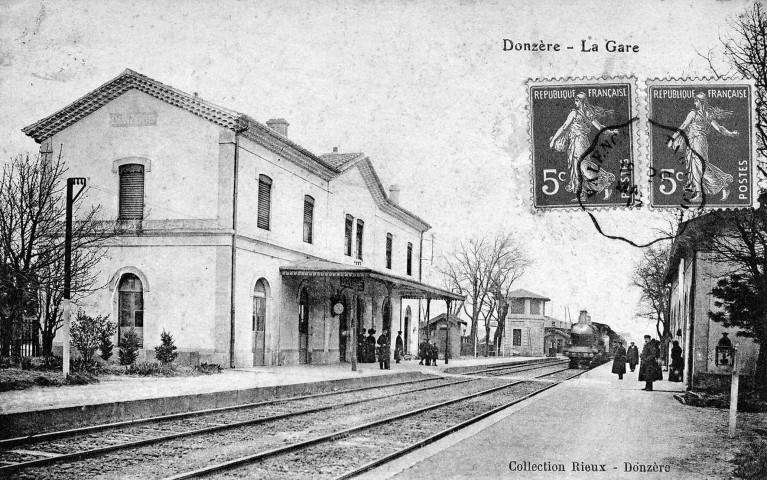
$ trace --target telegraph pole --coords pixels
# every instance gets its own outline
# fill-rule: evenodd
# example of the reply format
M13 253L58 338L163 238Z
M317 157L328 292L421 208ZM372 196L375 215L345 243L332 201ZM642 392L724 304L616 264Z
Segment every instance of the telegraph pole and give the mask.
M70 330L71 308L70 300L71 298L71 265L72 231L72 209L74 202L84 189L86 185L86 179L82 177L73 177L67 179L66 195L65 226L64 261L64 280L63 303L63 359L62 364L64 377L68 376L69 372L70 354ZM81 185L80 189L73 198L73 185Z

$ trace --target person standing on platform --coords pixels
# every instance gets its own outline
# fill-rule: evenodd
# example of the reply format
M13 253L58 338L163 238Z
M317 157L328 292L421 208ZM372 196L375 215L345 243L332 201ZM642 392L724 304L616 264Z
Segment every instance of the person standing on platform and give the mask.
M365 363L367 359L366 346L366 330L363 326L359 332L357 338L357 361L360 363Z
M396 363L400 363L400 361L404 355L404 343L402 337L402 331L399 331L397 337L395 341L395 347L394 356Z
M425 338L419 345L419 356L420 360L419 365L424 365L424 361L426 362L425 366L429 365L430 356L429 343Z
M438 354L439 351L436 339L432 339L431 347L430 349L432 366L437 366Z
M684 365L683 352L678 341L673 341L673 345L671 351L671 362L669 370L668 380L672 382L680 382L682 381Z
M366 340L366 356L365 363L376 363L376 346L375 329L372 328L368 330L369 335Z
M632 341L628 348L627 353L627 360L629 364L631 372L634 372L637 365L639 361L639 356L638 347Z
M641 361L640 366L638 380L646 383L642 390L649 391L653 391L653 382L657 380L662 380L662 372L658 361L660 354L659 348L649 335L644 335L645 344L640 356Z
M619 379L619 380L623 380L623 376L626 372L626 359L627 353L625 347L623 346L623 342L619 342L616 348L614 353L615 357L612 367L612 373L617 374Z
M380 369L390 369L390 342L388 330L384 330L382 334L379 337L377 342L378 346L379 354L379 363Z

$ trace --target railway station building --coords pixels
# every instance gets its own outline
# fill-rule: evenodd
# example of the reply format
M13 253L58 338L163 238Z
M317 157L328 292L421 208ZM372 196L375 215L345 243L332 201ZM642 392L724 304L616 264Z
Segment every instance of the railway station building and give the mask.
M417 299L451 302L462 297L422 282L421 241L430 224L399 204L399 190L393 185L387 193L369 158L362 153L314 154L288 138L288 121L276 118L263 124L246 115L203 100L128 69L120 75L53 114L22 130L40 144L40 154L51 157L61 153L71 177L87 177L83 206L99 205L105 225L116 224L118 235L111 241L98 271L103 288L77 305L91 315L108 314L119 324L115 342L130 329L138 332L143 344L139 360L152 361L163 329L173 334L182 362L208 362L232 366L319 364L351 362L358 331L362 329L390 330L392 340L401 329L409 351L415 350L419 325Z
M722 347L738 347L740 375L751 376L755 373L760 346L751 338L738 336L739 328L727 326L709 319L709 311L718 311L712 291L720 279L732 273L733 269L726 264L714 261L709 253L699 248L700 238L707 224L726 229L730 224L727 218L729 211L712 212L687 222L682 232L673 243L665 280L670 287L669 307L671 340L679 341L685 360L683 379L688 388L696 387L721 386L729 383L732 372L732 359Z

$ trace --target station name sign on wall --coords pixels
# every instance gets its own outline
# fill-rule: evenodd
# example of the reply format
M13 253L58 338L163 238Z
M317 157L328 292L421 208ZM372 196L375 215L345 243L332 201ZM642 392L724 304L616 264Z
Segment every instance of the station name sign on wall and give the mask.
M110 113L110 126L115 127L148 126L155 126L157 123L157 112L134 112L130 113Z

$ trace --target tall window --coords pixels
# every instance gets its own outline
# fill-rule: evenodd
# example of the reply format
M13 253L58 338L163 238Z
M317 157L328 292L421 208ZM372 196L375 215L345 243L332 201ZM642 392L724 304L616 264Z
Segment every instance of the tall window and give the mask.
M353 247L352 239L353 233L354 217L347 214L345 218L345 256L352 256L352 245Z
M313 243L313 218L314 202L314 198L308 195L307 194L304 198L303 228L303 241L307 243Z
M392 255L393 237L391 233L387 233L386 244L386 268L391 270L392 266Z
M357 219L356 238L356 258L359 260L363 260L363 243L364 223L361 219Z
M513 329L512 344L514 346L521 346L522 344L521 340L522 334L522 330L520 329Z
M143 287L141 281L136 275L130 274L125 274L120 281L118 288L118 293L119 337L122 338L129 330L133 329L138 335L141 346L143 346Z
M406 272L408 276L412 276L412 257L413 247L412 243L408 242L407 247L406 271Z
M139 164L127 164L119 167L119 220L139 220L143 219L144 196L144 166Z
M259 178L258 201L258 212L257 225L258 227L266 230L270 230L270 215L271 197L272 179L265 175L260 175Z

